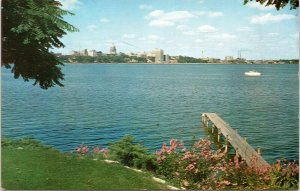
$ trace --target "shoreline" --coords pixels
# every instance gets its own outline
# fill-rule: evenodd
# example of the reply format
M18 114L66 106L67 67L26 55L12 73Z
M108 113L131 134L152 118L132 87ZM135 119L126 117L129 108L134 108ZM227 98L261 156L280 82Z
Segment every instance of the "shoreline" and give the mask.
M300 63L166 63L168 64L164 63L97 63L89 62L85 63L75 62L66 62L62 64L101 64L99 65L103 64L108 65L112 64L117 65L117 64L136 65L296 65Z

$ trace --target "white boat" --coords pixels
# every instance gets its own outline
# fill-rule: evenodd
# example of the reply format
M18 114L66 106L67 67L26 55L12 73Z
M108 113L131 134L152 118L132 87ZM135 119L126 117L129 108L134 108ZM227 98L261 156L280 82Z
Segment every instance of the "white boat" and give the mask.
M247 76L261 76L261 73L254 70L253 70L243 73Z

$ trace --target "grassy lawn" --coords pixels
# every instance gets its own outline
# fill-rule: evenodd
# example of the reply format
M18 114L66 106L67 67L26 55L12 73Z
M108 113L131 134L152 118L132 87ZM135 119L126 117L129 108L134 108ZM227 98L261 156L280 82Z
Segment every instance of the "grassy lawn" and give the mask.
M124 190L129 189L149 189L153 190L162 189L167 189L166 186L156 182L151 179L150 174L136 172L125 168L119 164L108 164L102 161L96 161L86 158L81 158L67 153L63 153L48 147L42 145L37 142L30 140L20 140L16 141L6 140L2 142L2 188L11 190L32 189L44 190L55 189L70 189L74 190L101 189L120 189Z

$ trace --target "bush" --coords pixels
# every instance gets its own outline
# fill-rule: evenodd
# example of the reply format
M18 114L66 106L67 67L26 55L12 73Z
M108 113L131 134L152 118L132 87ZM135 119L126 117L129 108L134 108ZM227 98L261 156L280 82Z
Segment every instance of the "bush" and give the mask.
M184 148L183 143L171 138L170 146L163 144L160 151L156 152L158 164L158 168L157 172L165 177L176 181L176 183L188 189L202 189L206 190L211 189L249 189L253 190L258 189L270 189L274 188L279 189L298 189L298 184L299 170L294 161L287 164L272 165L271 167L265 166L256 167L257 157L253 157L250 166L243 161L240 162L236 156L233 161L231 160L225 160L224 155L226 155L219 150L216 151L212 149L210 140L202 139L198 141L188 150Z
M148 169L153 171L156 169L156 165L154 162L154 157L150 155L147 153L147 149L143 146L139 144L135 144L134 142L134 138L131 136L127 135L120 140L110 145L109 150L109 157L113 159L118 161L123 164L131 167L142 168Z
M278 160L277 162L278 163L274 165L271 172L271 184L273 188L293 189L298 189L299 173L299 168L295 160L292 161L287 164L287 161L285 160L281 160L283 161Z

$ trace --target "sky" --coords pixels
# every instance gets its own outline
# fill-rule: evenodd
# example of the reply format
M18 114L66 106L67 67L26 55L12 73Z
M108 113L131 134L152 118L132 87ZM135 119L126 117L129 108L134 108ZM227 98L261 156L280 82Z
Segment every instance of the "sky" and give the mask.
M70 11L76 15L63 17L65 20L79 29L79 32L69 33L61 39L65 46L63 49L54 49L54 52L66 54L70 54L72 50L82 50L84 49L101 51L108 54L110 46L115 45L118 52L128 53L133 52L151 51L156 48L163 49L165 54L173 56L189 56L198 58L205 57L224 59L225 56L232 56L236 58L240 52L242 57L248 59L295 59L299 58L299 33L298 10L290 10L289 5L278 12L275 7L270 6L266 7L254 1L243 6L243 0L228 0L224 1L216 0L60 0L64 9Z

